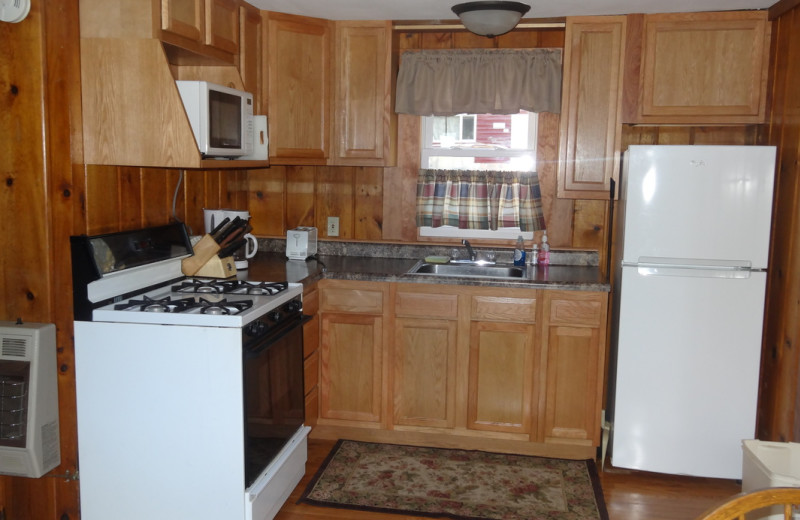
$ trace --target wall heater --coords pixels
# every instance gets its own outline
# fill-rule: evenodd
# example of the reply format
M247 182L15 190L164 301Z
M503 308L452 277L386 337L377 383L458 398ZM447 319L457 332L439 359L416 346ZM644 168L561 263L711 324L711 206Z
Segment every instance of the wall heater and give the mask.
M12 322L0 321L0 474L29 477L39 477L60 464L60 448L56 356L56 329L54 324Z

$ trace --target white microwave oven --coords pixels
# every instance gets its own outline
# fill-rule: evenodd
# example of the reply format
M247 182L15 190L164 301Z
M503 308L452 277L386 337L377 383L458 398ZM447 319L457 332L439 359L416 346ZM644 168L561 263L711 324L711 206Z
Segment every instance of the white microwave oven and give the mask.
M254 149L254 123L252 94L238 90L203 81L176 81L188 118L201 154L205 157L214 157L227 158L251 155Z

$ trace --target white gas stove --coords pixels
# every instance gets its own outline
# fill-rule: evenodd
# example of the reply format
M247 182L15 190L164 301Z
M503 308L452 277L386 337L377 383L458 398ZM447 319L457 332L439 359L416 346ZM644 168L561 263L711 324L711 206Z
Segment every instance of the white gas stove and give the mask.
M183 224L105 235L72 237L76 382L82 518L86 520L164 518L267 520L273 518L305 472L307 428L304 424L303 339L302 284L279 281L263 282L185 277L181 272L181 261L193 252Z

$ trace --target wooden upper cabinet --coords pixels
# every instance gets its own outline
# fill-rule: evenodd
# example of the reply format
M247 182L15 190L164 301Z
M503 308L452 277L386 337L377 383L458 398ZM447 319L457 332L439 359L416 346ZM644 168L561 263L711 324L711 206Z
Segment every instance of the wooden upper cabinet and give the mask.
M204 0L161 0L161 29L165 31L188 39L197 42L203 41L205 30L204 19L205 21Z
M765 122L770 35L771 27L766 11L741 11L736 12L690 13L645 15L631 18L631 22L641 24L641 28L631 32L633 42L629 40L630 58L634 63L628 63L628 75L632 86L638 82L638 88L626 92L624 122L639 123L709 124L760 123Z
M386 21L364 22L345 21L335 23L335 42L334 61L335 65L334 132L333 154L330 163L337 165L373 166L391 166L395 159L395 148L396 118L392 104L392 83L393 73L391 44L392 36L391 22Z
M325 164L328 158L330 118L330 22L326 20L269 12L268 17L268 70L269 82L268 111L270 130L269 155L272 164Z
M616 178L620 160L622 87L626 22L625 16L604 17L579 17L567 19L563 65L562 104L559 146L558 196L564 198L593 199L608 199L611 179Z
M239 49L239 3L235 0L205 0L205 43L215 48L234 54L238 53Z
M160 33L158 37L166 43L202 56L206 56L232 63L239 49L239 2L235 0L150 0L160 3ZM179 59L185 62L192 61L190 57L173 52L179 55ZM142 5L146 5L146 0L138 0Z

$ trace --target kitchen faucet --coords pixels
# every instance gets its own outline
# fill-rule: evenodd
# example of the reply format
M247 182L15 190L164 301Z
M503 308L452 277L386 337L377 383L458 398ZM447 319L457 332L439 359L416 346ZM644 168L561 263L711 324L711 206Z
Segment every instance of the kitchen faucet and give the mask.
M462 239L462 243L467 249L469 257L472 262L476 261L477 256L471 245L469 241L465 239Z

